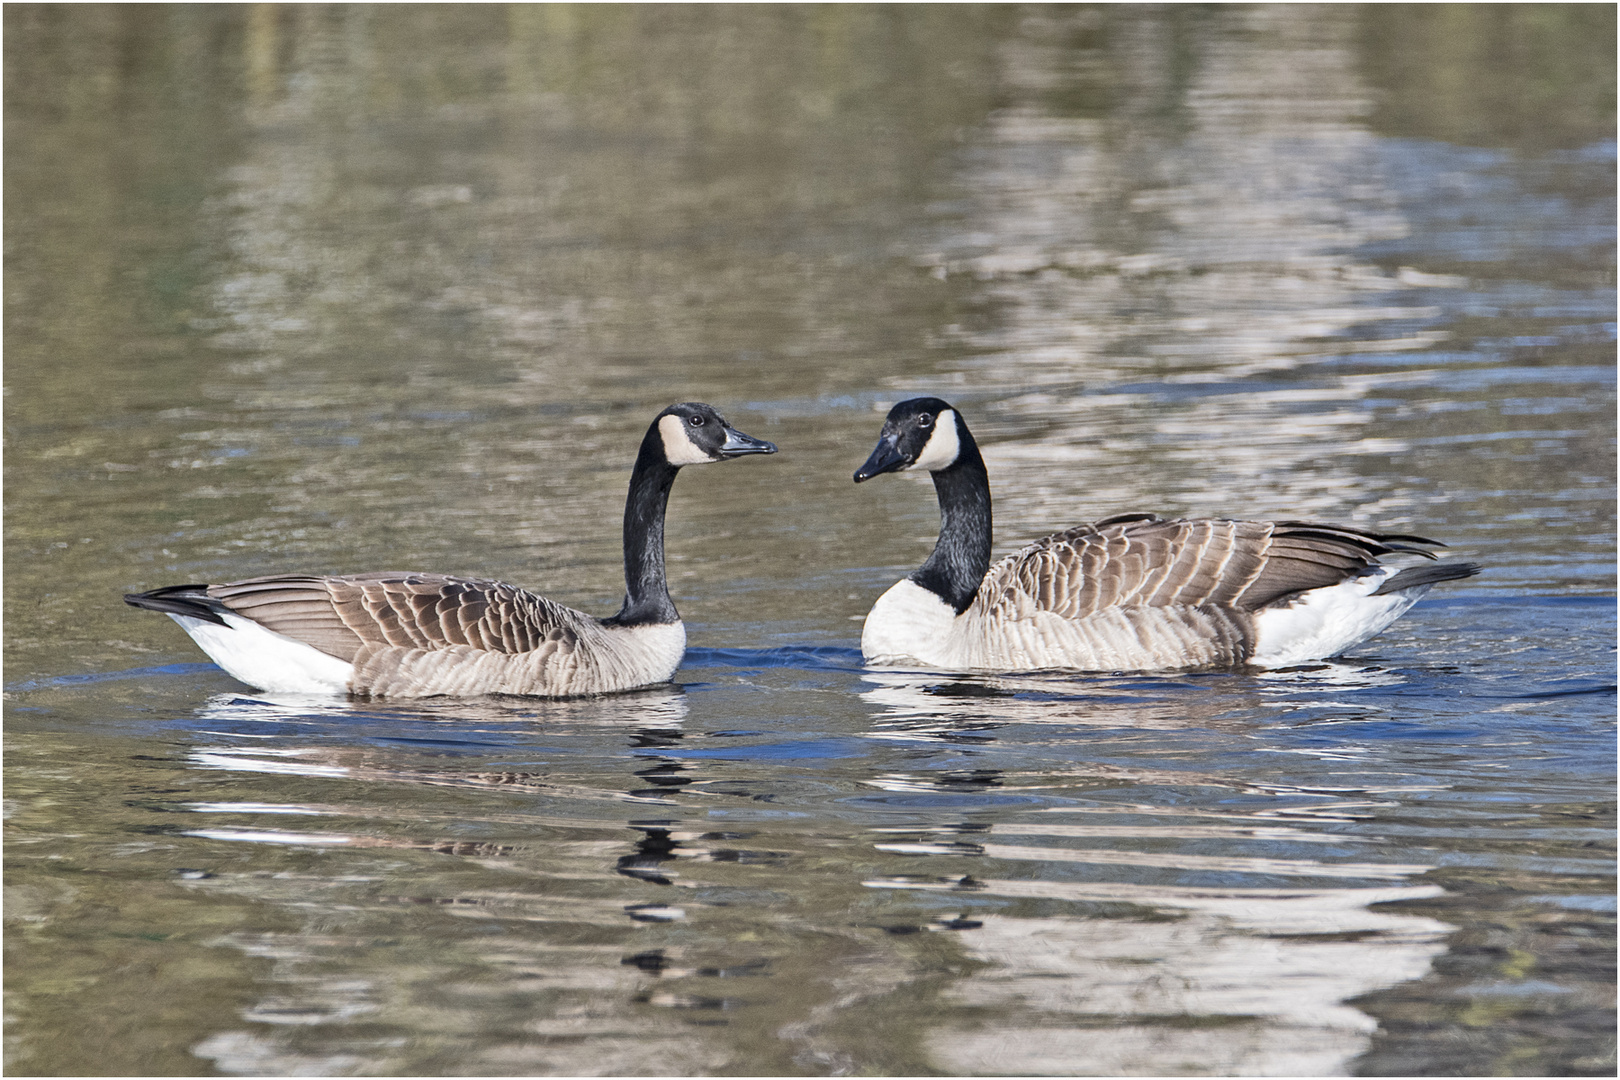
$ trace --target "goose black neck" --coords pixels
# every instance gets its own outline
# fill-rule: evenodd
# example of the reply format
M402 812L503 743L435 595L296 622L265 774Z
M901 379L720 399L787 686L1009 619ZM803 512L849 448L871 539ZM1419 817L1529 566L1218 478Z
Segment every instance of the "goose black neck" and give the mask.
M942 597L960 615L972 602L989 567L993 533L991 501L987 472L976 443L964 424L959 429L959 450L956 461L949 467L932 474L941 513L941 527L936 545L926 562L909 576L910 580Z
M680 617L668 592L664 554L664 528L667 499L679 469L667 461L656 424L650 428L641 445L631 477L623 521L623 543L626 589L625 601L619 612L603 622L623 626L668 624L678 622Z

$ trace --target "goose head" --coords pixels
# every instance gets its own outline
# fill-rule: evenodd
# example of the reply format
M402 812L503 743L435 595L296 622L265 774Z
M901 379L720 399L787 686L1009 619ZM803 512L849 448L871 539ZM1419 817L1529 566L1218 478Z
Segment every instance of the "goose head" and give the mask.
M859 483L880 474L921 468L933 472L947 469L957 461L963 442L958 414L948 403L938 398L925 397L902 401L890 410L881 431L878 443L867 460L854 475L854 482Z
M776 446L769 442L756 439L732 428L712 406L698 402L687 402L669 406L653 421L665 459L673 466L704 464L752 454L771 454L777 452Z

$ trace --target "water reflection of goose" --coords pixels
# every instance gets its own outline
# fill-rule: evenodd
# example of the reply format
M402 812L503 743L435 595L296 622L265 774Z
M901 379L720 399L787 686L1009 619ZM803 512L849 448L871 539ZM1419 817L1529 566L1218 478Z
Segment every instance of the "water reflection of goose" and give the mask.
M1406 677L1400 672L1349 663L1327 662L1288 670L1244 675L1185 675L1156 680L1083 677L1053 672L1020 674L944 676L932 673L869 669L862 673L862 700L879 710L873 715L871 737L891 739L932 738L955 742L992 741L995 729L1011 724L1055 725L1144 730L1251 728L1257 710L1338 705L1355 708L1353 701L1341 702L1336 695L1400 685ZM1204 678L1226 682L1219 694L1189 692Z
M645 433L631 477L623 525L626 599L619 613L602 620L501 582L433 574L388 572L343 576L294 575L258 578L226 584L170 586L124 597L131 605L167 613L230 675L258 689L283 692L350 693L382 697L507 694L553 697L620 691L669 681L684 655L685 630L667 589L662 531L668 495L680 467L775 451L774 445L737 432L707 404L683 403L663 409Z
M219 695L209 700L196 714L202 732L217 739L191 748L187 756L192 768L232 772L287 775L445 787L543 791L551 795L622 802L626 795L557 781L535 773L401 767L395 754L368 744L367 736L380 733L393 740L416 725L418 738L483 750L514 735L521 739L539 722L554 734L577 728L607 727L618 731L629 725L638 739L655 738L661 733L677 734L689 707L679 691L656 689L614 697L610 704L589 698L538 702L496 698L415 702L408 705L380 703L363 704L304 694ZM317 737L304 738L305 730L337 723L356 737L337 746Z
M678 730L688 713L686 694L673 687L654 687L605 699L580 698L537 701L493 696L470 699L446 699L403 702L366 702L338 699L325 695L292 693L216 694L199 707L194 717L200 724L224 734L237 734L268 724L264 731L284 735L301 725L339 723L351 730L363 730L364 723L375 722L395 731L403 724L454 725L457 734L472 737L481 726L528 728L542 722L548 731L604 726L617 730L629 727L650 732Z
M957 1074L1070 1075L1081 1061L1088 1075L1151 1075L1183 1070L1205 1075L1344 1075L1352 1058L1366 1049L1376 1022L1346 1001L1425 974L1452 927L1429 918L1375 909L1370 905L1431 897L1441 890L1423 886L1356 889L1199 889L1094 887L990 880L974 892L1048 903L1064 900L1125 905L1154 912L1153 918L974 915L980 926L955 938L968 956L984 965L943 992L943 1004L965 1010L963 1021L936 1028L926 1041L939 1068ZM974 1015L996 1016L994 1025L977 1022Z
M630 827L642 835L635 843L633 852L617 859L614 870L620 875L663 885L669 885L680 873L670 865L678 860L701 862L717 862L750 865L770 865L783 861L787 856L778 852L744 849L729 846L729 842L748 839L752 834L744 832L682 829L676 820L631 821Z
M1439 543L1422 537L1371 532L1348 526L1284 521L1164 520L1144 514L1123 515L1049 536L991 567L992 518L988 475L976 443L957 411L939 398L916 398L893 406L874 452L853 477L857 483L883 473L922 467L931 472L942 513L937 546L922 566L882 595L865 620L861 648L869 664L974 671L1083 670L1164 671L1226 666L1283 667L1341 654L1388 628L1436 583L1477 574L1477 564L1451 560L1397 570L1378 561L1381 556L1405 552L1435 558L1425 548Z
M990 741L995 730L1009 725L1050 725L1142 731L1252 727L1254 711L1268 703L1261 686L1248 683L1220 694L1188 693L1189 687L1167 680L1161 688L1136 679L1128 688L1121 680L1077 678L1056 673L946 676L919 672L866 670L860 678L872 688L861 691L862 700L880 710L873 716L870 737L882 739L936 739L951 742Z
M875 850L939 865L940 873L894 874L866 879L867 888L932 893L927 912L961 911L955 943L978 965L940 994L941 1005L962 1011L926 1039L936 1066L949 1073L1057 1074L1148 1075L1181 1070L1213 1075L1333 1075L1364 1049L1376 1022L1346 1002L1366 993L1423 975L1452 928L1438 920L1376 905L1438 897L1440 887L1397 883L1429 866L1336 860L1330 857L1365 840L1312 827L1312 813L1283 818L1231 810L1099 805L1058 808L1032 820L988 825L881 829ZM1282 857L1303 847L1323 853L1323 858ZM1341 804L1333 813L1359 814L1361 804ZM1038 868L1014 877L1003 873L1033 864ZM1087 880L1102 872L1121 880ZM1264 856L1240 854L1258 845Z

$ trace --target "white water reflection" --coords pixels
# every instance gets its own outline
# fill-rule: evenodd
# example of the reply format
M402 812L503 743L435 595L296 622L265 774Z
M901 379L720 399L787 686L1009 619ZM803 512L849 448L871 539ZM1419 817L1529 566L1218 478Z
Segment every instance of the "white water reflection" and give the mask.
M875 851L938 862L944 872L870 878L867 887L961 896L974 927L955 935L966 955L987 965L949 986L942 999L966 1011L929 1035L934 1065L945 1072L1041 1075L1339 1075L1368 1048L1375 1021L1347 1001L1426 974L1452 926L1375 905L1441 896L1435 885L1379 885L1429 873L1433 864L1377 857L1385 839L1365 828L1343 831L1425 786L1414 780L1397 793L1380 785L1334 789L1227 776L1201 768L1124 768L1111 762L1120 745L1221 729L1265 741L1256 722L1268 709L1352 707L1335 699L1349 691L1386 688L1403 680L1378 670L1336 663L1270 680L1223 679L1198 690L1184 681L1165 680L1157 695L1150 684L1046 675L960 679L911 673L863 672L863 699L874 707L871 737L904 744L949 741L970 733L989 742L1015 738L1017 725L1096 733L1070 760L1037 773L889 773L866 782L888 792L923 792L990 784L998 796L1060 779L1184 792L1197 787L1265 797L1272 805L1221 808L1207 799L1063 805L981 825L876 828ZM1059 908L1031 918L1018 909L986 910L987 898L1102 908L1091 918ZM1356 760L1358 748L1340 743L1308 749L1319 760ZM963 859L986 860L986 870L960 874Z
M635 732L654 738L679 731L689 709L684 694L677 689L656 689L603 699L576 699L540 702L499 698L431 700L398 707L299 695L217 695L198 710L208 742L187 751L187 761L196 769L436 787L544 793L550 797L622 802L657 801L635 792L605 792L532 771L437 768L414 763L402 768L396 746L414 741L464 754L499 749L501 739L522 738L538 723L563 736L596 730ZM352 814L364 817L383 812L359 808L307 807L244 809L244 804L192 803L186 808L198 812ZM332 723L358 727L383 741L377 746L345 741L338 744L284 745L285 741L307 738L306 732L329 731ZM300 842L258 830L199 830L191 835L281 843ZM317 842L386 846L393 841L345 838ZM221 746L217 739L252 740Z
M1281 6L1237 11L1214 35L1186 93L1180 130L1141 125L1130 106L1098 119L1050 116L1030 84L1065 82L1070 57L1046 44L1062 23L1081 24L1094 16L1083 10L1048 9L1027 15L1024 31L1005 45L1006 82L1026 90L1020 102L995 114L980 146L968 154L964 186L973 193L972 209L939 250L921 260L946 272L971 272L1006 308L1005 325L973 339L990 380L1070 383L1082 372L1088 381L1140 371L1220 371L1223 378L1294 365L1317 353L1319 341L1364 323L1434 313L1366 301L1398 284L1390 275L1339 253L1409 230L1369 151L1375 140L1363 122L1371 101L1353 60L1354 13ZM1146 15L1120 36L1121 94L1150 109L1172 42ZM1123 230L1114 221L1122 206L1135 229ZM1425 284L1462 284L1430 275Z
M330 974L332 965L357 967L369 944L364 936L331 933L236 935L217 943L272 962L268 986L276 989L241 1014L254 1027L213 1033L192 1049L224 1074L255 1076L413 1073L412 1042L425 1036L438 1040L449 1059L432 1071L448 1075L710 1075L727 1060L723 1050L709 1045L679 1018L638 1007L637 994L643 975L636 967L619 963L619 949L500 938L469 949L468 959L487 967L482 985L452 978L438 985L422 981L432 976L403 957L393 971L377 970L375 981ZM377 1013L412 1015L412 1035L369 1035L366 1021ZM510 1001L547 1002L549 1007L510 1009ZM487 1029L492 1011L507 1025L497 1034Z
M1368 706L1331 694L1400 687L1409 676L1376 666L1334 661L1251 676L1221 673L1152 680L1057 673L960 676L866 669L860 678L872 688L861 691L862 700L874 707L871 737L891 740L936 739L986 731L1007 724L1056 725L1146 731L1253 726L1256 716L1296 707L1364 709ZM1210 692L1190 695L1186 690L1204 684Z
M1052 115L1042 94L1075 81L1072 54L1052 47L1053 34L1078 33L1098 16L1083 9L1039 9L1004 47L1005 81L1023 92L992 116L980 142L961 156L966 211L917 262L941 276L968 275L999 314L994 326L949 333L972 356L957 363L960 392L935 377L890 380L898 390L963 393L987 399L976 415L991 437L981 442L998 492L1001 550L1010 550L1045 531L1121 511L1154 510L1222 516L1334 517L1389 524L1424 520L1424 505L1376 465L1411 453L1407 440L1378 428L1375 399L1420 392L1445 378L1423 354L1449 335L1430 326L1442 310L1412 295L1419 289L1459 291L1469 283L1459 276L1384 269L1357 253L1410 232L1395 191L1383 175L1365 119L1372 101L1355 63L1353 10L1264 6L1227 12L1185 88L1170 85L1176 65L1170 12L1145 13L1118 31L1109 90L1126 100L1104 117ZM1409 354L1417 370L1346 375L1327 362L1350 353ZM1175 100L1178 124L1142 124ZM1074 473L1086 476L1083 506L1074 499Z
M1425 864L1331 863L1314 860L1229 856L1204 856L1184 853L1162 854L1138 851L1079 850L1021 845L983 844L983 855L994 858L1037 861L1044 863L1080 863L1157 868L1198 873L1236 873L1271 876L1357 879L1400 878L1427 872L1435 868ZM1158 839L1179 837L1179 830L1167 830Z
M291 845L351 845L356 843L356 838L341 834L330 834L302 833L283 830L266 830L219 828L182 830L180 834L205 839Z
M971 895L1129 905L1154 911L1153 919L983 916L981 927L957 937L967 954L987 965L946 990L944 1000L965 1009L994 1009L995 1023L980 1028L968 1017L932 1032L929 1042L937 1067L952 1073L1036 1075L1342 1075L1352 1059L1366 1050L1376 1023L1346 1001L1424 974L1454 927L1426 917L1374 910L1371 905L1441 896L1437 886L1348 889L1189 888L974 878ZM872 879L870 887L946 890L963 886Z
M948 676L867 669L860 678L873 687L861 692L862 700L875 707L871 737L892 740L934 739L987 730L1006 724L1053 724L1169 730L1215 723L1232 708L1232 698L1225 696L1205 708L1181 695L1166 695L1162 700L1149 693L1124 691L1110 679L1074 678L1060 675Z
M297 694L268 694L255 691L211 696L196 712L197 719L209 725L199 733L237 738L271 739L289 737L285 727L301 725L320 727L333 723L398 730L402 725L421 728L420 733L472 737L485 730L497 732L539 723L562 729L599 726L676 730L681 726L690 708L682 690L667 686L611 696L547 700L489 696L469 699L437 698L401 703ZM287 755L302 751L256 750L263 755Z
M346 777L352 773L350 767L306 763L298 758L321 754L321 750L310 748L269 748L254 746L235 751L229 750L193 750L190 755L191 762L197 768L307 776Z
M686 908L656 899L679 874L657 863L666 858L744 866L748 853L720 850L712 833L638 825L635 835L658 837L627 856L623 815L607 807L651 801L626 792L570 781L567 770L491 771L483 757L507 752L532 757L554 743L606 737L614 745L679 738L688 703L678 689L602 699L542 703L496 699L385 704L221 695L200 710L203 744L187 755L192 767L233 773L238 784L302 774L326 800L280 805L245 799L184 802L175 808L222 824L176 830L195 841L240 841L267 849L257 860L284 858L278 873L190 871L185 887L208 896L272 906L304 924L294 931L225 933L209 944L271 962L235 1027L214 1032L191 1048L223 1074L318 1075L422 1071L419 1042L426 1037L458 1064L428 1070L481 1074L636 1075L712 1073L728 1059L681 1020L682 1010L710 1008L707 1000L677 993L645 993L646 972L625 936L684 921ZM265 814L341 818L342 830L325 833L230 824ZM341 866L303 861L335 847L345 849ZM426 788L399 804L385 793L402 785ZM628 756L623 780L634 783L645 759ZM413 1036L375 1034L408 1026Z

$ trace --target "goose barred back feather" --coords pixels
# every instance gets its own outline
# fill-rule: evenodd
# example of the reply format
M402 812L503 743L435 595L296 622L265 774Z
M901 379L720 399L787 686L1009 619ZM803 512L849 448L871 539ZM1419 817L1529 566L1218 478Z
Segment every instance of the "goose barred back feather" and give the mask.
M1290 521L1166 520L1150 514L1130 514L1075 527L1036 541L989 569L977 600L988 607L1017 600L1067 618L1082 618L1112 606L1228 606L1250 612L1311 589L1334 585L1376 563L1379 556L1400 551L1435 557L1419 545L1444 546L1435 541L1409 535L1372 533L1346 526Z

